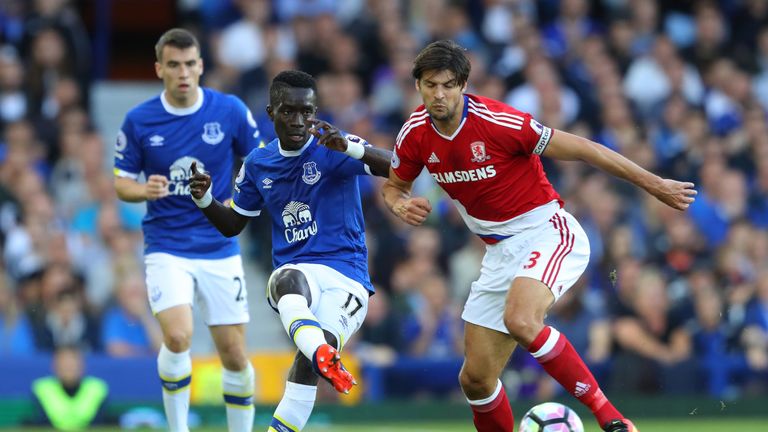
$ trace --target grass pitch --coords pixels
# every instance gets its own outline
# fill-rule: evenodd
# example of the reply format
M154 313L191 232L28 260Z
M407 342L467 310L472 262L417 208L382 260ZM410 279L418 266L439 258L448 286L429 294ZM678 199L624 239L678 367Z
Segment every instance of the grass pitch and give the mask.
M722 432L727 431L750 432L768 432L768 418L735 419L699 418L683 419L685 420L639 419L636 425L641 432ZM456 422L444 423L428 422L430 423L370 423L335 425L308 425L303 432L473 432L474 429L470 423L460 424ZM15 432L48 431L53 429L29 428L16 428L0 429L0 431ZM226 427L209 427L195 428L192 432L216 432L225 431ZM113 431L118 428L89 428L88 432L102 432ZM585 432L600 432L595 425L590 423L585 426ZM266 430L266 425L255 425L254 431Z

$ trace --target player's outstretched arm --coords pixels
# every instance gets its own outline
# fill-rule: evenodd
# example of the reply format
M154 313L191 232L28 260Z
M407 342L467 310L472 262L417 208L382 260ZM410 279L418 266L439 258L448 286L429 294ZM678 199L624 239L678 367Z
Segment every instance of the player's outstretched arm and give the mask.
M217 229L221 234L227 237L232 237L238 235L245 227L249 219L245 216L239 214L229 207L224 205L215 199L210 192L211 178L208 174L202 173L197 170L196 162L193 162L191 166L192 176L190 180L190 192L196 203L206 217Z
M675 180L662 178L646 170L620 154L604 146L590 140L557 129L542 155L561 160L581 160L605 171L615 176L628 181L645 190L667 205L678 210L686 210L694 200L697 193L692 182L680 182Z
M115 177L114 185L118 198L123 201L130 202L139 202L156 200L164 197L168 195L168 180L165 176L159 175L150 175L145 183L140 183L130 178L124 177Z
M314 119L312 128L308 131L318 139L318 144L333 150L341 152L361 161L370 167L371 173L377 176L384 177L388 176L391 162L392 152L387 150L376 148L347 140L336 127L325 121Z
M382 194L388 208L403 221L411 225L417 226L425 221L431 209L431 204L425 197L411 197L412 182L408 182L401 179L390 169L389 177L382 187Z

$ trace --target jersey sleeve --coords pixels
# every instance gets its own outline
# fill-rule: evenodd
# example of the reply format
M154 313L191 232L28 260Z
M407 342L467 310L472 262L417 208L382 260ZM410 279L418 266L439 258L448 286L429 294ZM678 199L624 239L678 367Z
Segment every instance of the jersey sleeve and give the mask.
M537 121L529 114L525 114L525 119L522 125L521 143L525 152L531 154L541 155L544 151L551 140L554 133L554 130L541 124Z
M391 168L400 179L410 182L414 180L422 171L424 164L418 154L418 144L412 134L408 134L406 128L409 124L405 124L400 132L394 148L391 163Z
M237 134L234 145L234 152L241 158L245 158L254 148L263 147L263 141L257 124L250 110L238 97L230 96L234 106L235 121L237 125Z
M230 204L234 211L244 216L253 217L259 216L264 205L264 201L255 181L255 166L252 161L253 153L251 153L242 164L235 181L234 189L235 193Z
M114 172L115 176L133 179L137 179L142 170L142 150L140 142L136 135L134 123L129 115L125 119L117 135L115 144L114 163Z

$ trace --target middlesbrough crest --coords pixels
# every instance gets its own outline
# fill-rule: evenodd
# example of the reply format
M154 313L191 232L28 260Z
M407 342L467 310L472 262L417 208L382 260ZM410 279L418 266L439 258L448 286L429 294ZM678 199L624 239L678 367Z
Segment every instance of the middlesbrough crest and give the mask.
M484 162L490 159L491 157L487 155L484 142L480 141L477 141L470 144L472 155L473 156L471 160L472 162L479 163Z

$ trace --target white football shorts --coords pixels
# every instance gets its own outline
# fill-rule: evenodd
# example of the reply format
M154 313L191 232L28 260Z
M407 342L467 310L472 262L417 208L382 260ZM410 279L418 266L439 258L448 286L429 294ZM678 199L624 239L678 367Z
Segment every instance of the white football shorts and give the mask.
M286 264L274 270L272 276L280 269L294 269L302 272L308 281L312 300L310 306L310 310L316 317L322 328L333 334L339 343L340 351L351 337L361 326L367 313L369 296L368 291L363 285L332 268L322 264L298 263L296 264ZM269 290L269 283L267 283L267 297L270 305L276 310L276 305L270 295Z
M549 287L557 301L579 278L586 268L589 260L590 250L589 242L586 234L576 219L561 208L545 223L534 229L503 240L493 245L487 245L479 279L473 283L461 318L470 323L502 332L509 333L503 321L506 296L513 280L518 277L527 277L539 280Z
M193 305L197 302L204 321L208 326L240 324L247 323L249 319L247 292L241 256L237 255L219 259L195 259L180 257L165 253L150 253L145 256L146 274L146 281L151 309L154 314L175 306L186 304Z

